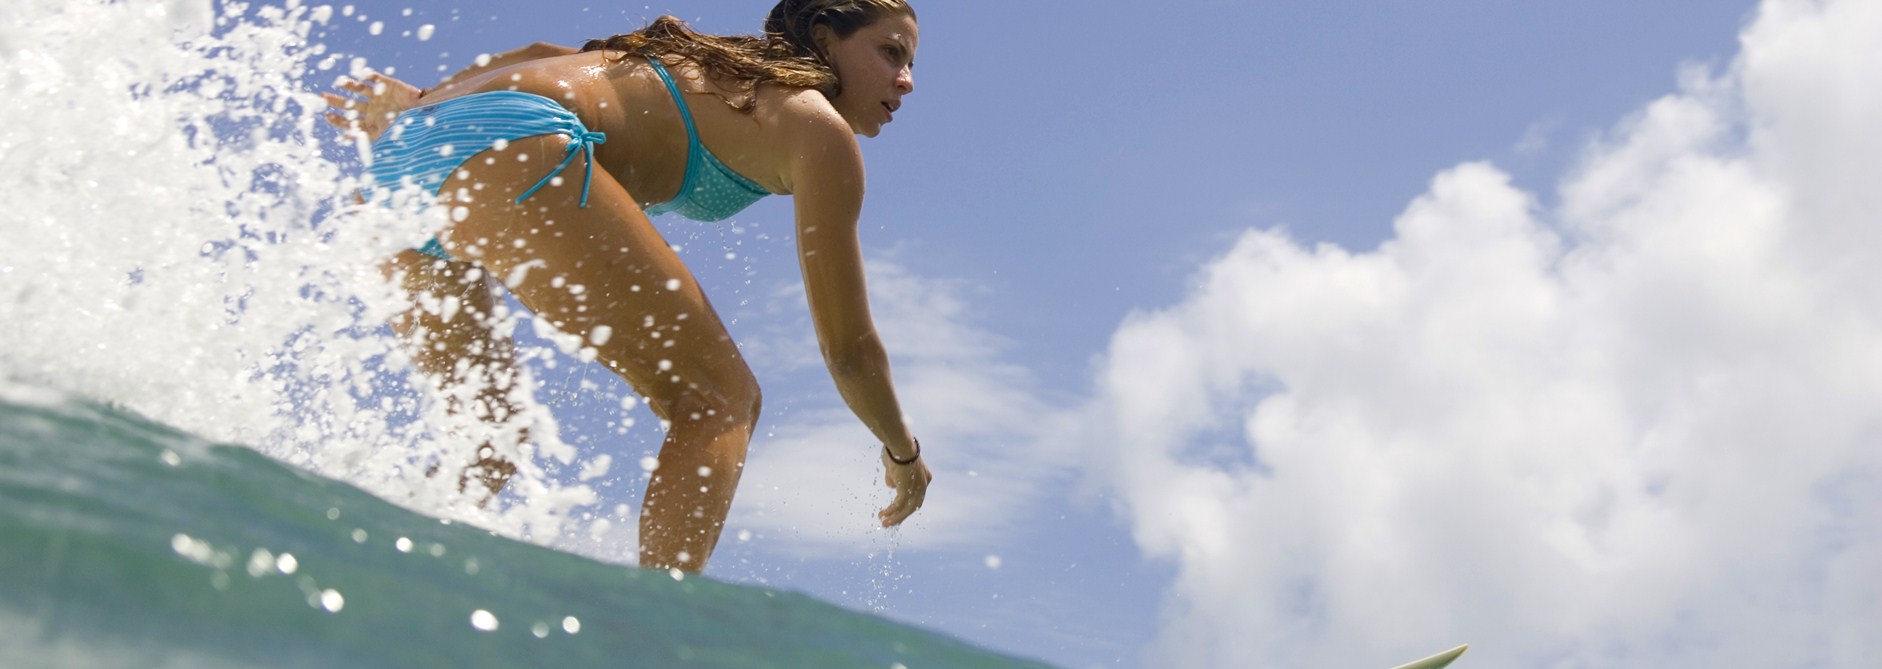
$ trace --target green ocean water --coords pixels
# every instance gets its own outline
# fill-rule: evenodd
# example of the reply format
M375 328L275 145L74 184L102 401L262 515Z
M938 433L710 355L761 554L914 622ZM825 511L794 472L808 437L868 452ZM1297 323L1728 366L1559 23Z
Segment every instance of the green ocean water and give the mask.
M14 390L0 393L0 667L757 667L986 668L1046 666L975 649L948 637L840 608L800 595L604 564L416 514L344 484L293 469L246 448L212 444L107 407Z

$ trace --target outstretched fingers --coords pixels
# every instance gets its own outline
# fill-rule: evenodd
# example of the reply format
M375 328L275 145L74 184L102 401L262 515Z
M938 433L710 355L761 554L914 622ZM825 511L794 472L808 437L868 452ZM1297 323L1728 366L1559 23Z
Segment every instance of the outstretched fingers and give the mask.
M385 94L388 89L388 78L378 73L372 73L367 76L367 81L363 81L351 79L343 79L338 82L338 86L362 96L376 96Z
M321 93L322 97L332 109L326 112L323 116L327 122L343 129L352 130L357 129L359 113L355 110L358 101L332 93Z
M397 80L382 74L374 72L367 75L365 81L349 78L340 78L335 83L336 87L347 91L364 98L369 99L385 95L395 83L402 83Z
M376 139L400 113L415 106L425 91L398 79L378 73L370 73L362 80L342 78L333 84L340 92L322 92L323 99L331 108L324 116L329 123L370 139Z

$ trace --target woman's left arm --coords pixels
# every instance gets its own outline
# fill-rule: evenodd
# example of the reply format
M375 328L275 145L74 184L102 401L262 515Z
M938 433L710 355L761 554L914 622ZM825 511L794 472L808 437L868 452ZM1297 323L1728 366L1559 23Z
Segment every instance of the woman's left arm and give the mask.
M895 500L878 515L885 526L898 525L922 505L931 476L907 427L892 383L888 355L874 327L869 307L858 230L864 187L863 163L853 135L847 125L833 114L817 115L793 133L793 163L789 172L797 219L798 253L811 313L824 359L843 399L884 446L885 483L898 491Z

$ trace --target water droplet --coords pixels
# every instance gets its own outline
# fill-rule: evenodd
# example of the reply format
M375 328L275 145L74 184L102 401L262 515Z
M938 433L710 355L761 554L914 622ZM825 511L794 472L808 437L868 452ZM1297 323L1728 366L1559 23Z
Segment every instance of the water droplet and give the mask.
M283 574L294 574L298 569L298 561L291 553L282 553L277 558L275 564L276 568Z
M366 542L368 538L368 534L365 530L355 528L351 535L352 539L357 543L362 544Z
M572 635L578 633L581 628L581 623L575 616L566 616L562 622L562 627L565 633Z
M175 534L172 539L172 549L181 556L200 565L222 569L227 568L233 560L231 556L217 552L209 542L193 538L185 534Z
M326 611L336 613L340 611L344 606L345 601L343 596L338 592L332 589L326 589L321 593L320 598L321 605Z
M470 622L473 628L479 631L487 632L494 631L499 628L499 621L493 614L485 610L479 609L473 612L470 618Z
M997 555L987 555L984 561L987 568L996 570L1001 568L1003 561L1001 557Z
M414 545L409 538L401 537L395 541L395 546L398 551L402 553L409 553Z
M247 573L252 577L259 578L275 567L275 556L263 548L257 548L252 553L246 568Z
M532 635L539 639L547 637L550 631L547 623L539 622L533 625L531 631Z

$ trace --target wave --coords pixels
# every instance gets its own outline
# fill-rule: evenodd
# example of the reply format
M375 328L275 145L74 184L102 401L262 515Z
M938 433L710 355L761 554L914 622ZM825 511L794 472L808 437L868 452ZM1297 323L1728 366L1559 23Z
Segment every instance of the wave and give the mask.
M487 530L413 513L347 484L284 465L249 448L217 444L126 412L26 386L0 385L0 627L14 631L0 648L0 666L400 666L558 666L835 667L1039 667L1043 665L978 651L961 642L789 593L613 565L497 536Z

